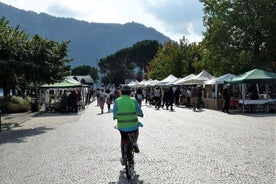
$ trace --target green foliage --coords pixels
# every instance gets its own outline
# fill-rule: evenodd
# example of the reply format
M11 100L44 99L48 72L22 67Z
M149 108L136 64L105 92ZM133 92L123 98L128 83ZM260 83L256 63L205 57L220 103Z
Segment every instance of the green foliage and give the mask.
M26 112L30 110L31 100L31 98L29 97L10 96L9 96L5 96L7 97L1 97L0 100L0 108L3 113L11 113Z
M276 32L275 26L276 24L276 10L275 12L276 4L274 0L265 0L261 1L257 0L226 0L201 0L204 5L204 10L205 14L204 19L204 24L208 30L204 34L203 48L206 50L202 53L204 58L201 64L203 67L207 67L220 74L231 73L237 74L255 68L264 69L270 71L276 71L276 66L275 62L276 58L275 46L276 40L275 36Z
M120 84L125 83L125 80L130 79L134 79L141 80L145 76L142 74L146 72L148 63L153 59L158 49L161 45L155 40L147 40L138 42L131 47L123 49L105 58L102 58L99 63L100 72L104 74L102 81L103 83L107 84L114 83L116 87Z
M171 42L165 43L164 47L159 49L156 56L150 63L148 67L147 78L162 79L170 74L180 77L193 73L198 73L204 69L216 76L219 76L228 73L238 74L256 68L272 71L276 71L276 36L276 18L276 3L272 0L266 0L262 1L256 0L201 0L204 5L204 24L208 30L204 34L204 38L202 42L198 44L194 43L188 43L185 38L178 43Z
M169 75L172 74L177 77L183 77L191 73L194 73L196 69L196 64L194 63L198 60L195 59L199 56L199 48L198 44L194 43L188 43L188 41L184 38L181 40L179 45L177 42L170 41L172 42L166 42L163 47L159 49L156 55L153 60L149 63L148 67L147 78L157 79L159 80L163 79Z
M95 82L97 82L99 78L98 74L98 70L97 68L86 65L82 65L82 66L77 67L73 69L72 70L72 75L90 75Z
M9 26L9 22L2 18L0 22L0 87L2 87L4 92L4 96L6 96L10 89L21 89L33 88L35 84L52 83L63 79L69 72L70 67L65 65L71 61L70 59L66 59L67 55L69 41L66 41L59 43L55 41L44 39L37 35L30 39L28 37L29 35L23 31L19 31L19 25L15 28Z

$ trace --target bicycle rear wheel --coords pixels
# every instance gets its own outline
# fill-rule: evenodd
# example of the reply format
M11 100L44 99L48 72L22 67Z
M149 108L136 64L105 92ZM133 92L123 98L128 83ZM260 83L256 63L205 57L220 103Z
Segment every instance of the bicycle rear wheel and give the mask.
M132 161L128 159L126 162L125 169L126 167L126 173L128 180L133 179L134 175L134 165L133 161Z

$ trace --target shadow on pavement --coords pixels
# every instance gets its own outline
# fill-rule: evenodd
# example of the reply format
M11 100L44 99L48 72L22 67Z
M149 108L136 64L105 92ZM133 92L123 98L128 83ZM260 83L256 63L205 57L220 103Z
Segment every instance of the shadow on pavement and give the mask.
M262 112L258 113L259 112L255 113L245 113L240 115L242 115L250 117L260 118L265 117L275 117L276 119L276 114L274 113L260 113Z
M139 180L140 175L136 174L135 175L133 180L128 180L125 173L125 170L121 170L120 173L119 177L119 181L117 182L110 182L107 184L130 184L128 183L137 184L143 184L144 182L143 180Z
M0 145L8 143L22 143L26 142L25 139L27 137L29 137L39 135L47 132L48 131L53 130L53 128L40 127L36 127L38 128L28 129L13 130L5 132L2 135L0 132Z
M61 113L49 112L46 112L42 113L38 116L36 117L60 117L64 116L68 117L69 116L74 116L72 117L78 116L78 113L74 112L75 113Z

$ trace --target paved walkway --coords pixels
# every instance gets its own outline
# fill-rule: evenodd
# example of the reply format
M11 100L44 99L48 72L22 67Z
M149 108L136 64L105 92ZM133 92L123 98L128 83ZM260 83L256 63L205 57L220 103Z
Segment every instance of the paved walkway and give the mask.
M276 118L275 114L267 114L231 115L216 111L205 109L200 112L194 112L190 109L176 107L174 112L161 109L156 111L153 107L143 105L145 117L140 119L144 125L140 130L139 142L141 153L136 155L136 177L131 183L158 184L170 183L227 184L231 183L236 184L271 184L275 182L275 143L276 137L275 132ZM101 183L106 184L127 183L123 168L119 162L119 143L120 135L113 127L114 123L111 113L100 114L100 108L92 104L79 114L66 114L44 113L32 118L19 126L13 128L9 131L3 131L0 135L0 184L16 184L20 183L31 184L54 183L75 184L97 184Z

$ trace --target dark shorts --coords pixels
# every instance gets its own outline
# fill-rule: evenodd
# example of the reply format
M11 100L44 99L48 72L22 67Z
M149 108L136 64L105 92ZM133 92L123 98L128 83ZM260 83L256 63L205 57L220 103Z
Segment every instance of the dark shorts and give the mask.
M121 137L122 142L124 140L128 140L128 134L131 133L136 133L134 134L138 133L138 130L140 129L136 129L136 130L130 132L126 132L120 131Z

